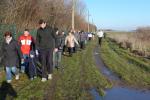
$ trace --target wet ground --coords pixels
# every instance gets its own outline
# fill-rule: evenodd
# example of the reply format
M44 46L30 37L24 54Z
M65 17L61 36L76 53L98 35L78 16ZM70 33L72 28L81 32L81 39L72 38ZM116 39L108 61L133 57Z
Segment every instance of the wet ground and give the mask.
M128 86L125 85L123 81L121 81L119 77L111 71L109 69L103 62L100 56L100 49L98 46L94 49L93 56L95 60L95 62L98 68L101 72L104 75L114 84L112 88L111 89L107 89L105 90L106 94L104 97L100 96L98 92L94 89L95 88L91 89L90 93L94 96L95 99L93 100L150 100L150 91L148 90L144 90L132 88Z

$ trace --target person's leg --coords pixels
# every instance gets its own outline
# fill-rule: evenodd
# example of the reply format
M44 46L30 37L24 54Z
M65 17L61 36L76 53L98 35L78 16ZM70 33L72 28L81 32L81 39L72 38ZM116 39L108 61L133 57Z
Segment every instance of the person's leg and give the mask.
M47 55L46 60L47 65L46 65L48 72L48 79L52 79L53 67L53 49L51 49L47 51Z
M84 41L83 42L83 49L85 49L86 40Z
M80 50L82 48L82 44L80 40Z
M40 50L40 57L42 68L42 80L43 82L46 81L47 76L46 73L46 50Z
M56 53L55 65L56 63L55 67L59 68L58 67L58 50Z
M100 38L100 47L102 43L102 38Z
M56 64L56 52L53 52L53 68L55 68Z
M73 52L73 47L71 47L70 50L70 56L72 56Z
M26 69L27 70L28 65L28 61L27 58L28 60L28 55L25 54L24 56L23 54L24 62L21 62L21 72L24 73L25 73Z
M33 71L34 75L33 75L35 79L37 76L37 69L36 58L33 58L32 62L33 60Z
M91 41L91 37L89 37L90 42Z
M15 74L16 78L16 80L19 80L19 73L16 67L16 66L12 67L11 66L11 71Z
M101 39L99 36L98 41L98 42L100 46Z
M75 45L73 48L73 53L75 53Z
M66 50L66 46L64 44L63 49L63 54L65 54Z
M21 72L24 73L25 73L25 62L26 61L22 62L21 63ZM23 54L23 59L25 60L25 57Z
M58 66L57 61L58 63L58 52L53 52L53 68L57 67Z
M32 58L29 58L29 72L30 80L33 80L34 74L35 74L34 69L35 66Z
M81 49L83 49L83 41L81 41Z
M75 42L75 46L73 48L73 53L76 53L77 51L77 44Z
M32 62L30 58L29 59L29 75L31 80L33 78L32 67Z
M60 67L61 59L62 52L60 50L58 53L58 67Z
M69 56L72 56L72 49L74 49L70 47L68 48L69 54Z
M70 56L71 51L70 47L68 47L68 50Z
M11 67L10 69L10 67L6 67L6 79L8 83L10 83L12 79Z

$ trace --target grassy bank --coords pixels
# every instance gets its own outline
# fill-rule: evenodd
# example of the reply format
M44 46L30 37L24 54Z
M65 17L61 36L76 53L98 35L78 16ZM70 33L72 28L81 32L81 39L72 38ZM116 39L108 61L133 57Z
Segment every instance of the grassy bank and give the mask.
M101 50L101 55L106 65L115 73L123 80L128 84L135 86L140 86L148 88L150 87L150 61L146 59L138 57L135 56L128 51L121 48L115 43L112 42L108 39L107 39L103 41L103 44Z
M1 79L0 80L0 87L1 85L0 94L0 98L5 95L6 95L6 100L10 100L10 99L14 98L17 100L41 100L45 99L52 100L90 100L93 98L89 91L93 88L94 88L102 95L104 95L104 89L106 88L110 88L112 84L98 71L95 65L94 60L92 55L95 44L96 43L92 42L87 44L86 50L80 51L77 53L72 56L74 57L68 57L64 56L62 62L62 66L64 67L64 71L58 70L54 70L53 79L45 83L41 82L40 78L35 79L34 81L30 81L26 75L21 75L19 82L14 80L11 84L12 85L3 85L5 77L4 72ZM10 93L10 87L13 91L13 93Z

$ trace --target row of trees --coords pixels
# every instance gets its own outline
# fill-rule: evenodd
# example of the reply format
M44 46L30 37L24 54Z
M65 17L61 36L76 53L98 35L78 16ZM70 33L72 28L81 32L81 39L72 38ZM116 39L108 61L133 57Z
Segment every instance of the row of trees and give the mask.
M47 21L48 24L54 27L56 26L61 29L63 30L67 30L71 29L71 22L72 4L72 0L0 0L0 15L1 23L10 24L14 24L17 26L17 30L20 31L24 30L26 28L33 29L37 28L37 23L39 19L43 19ZM82 29L87 31L88 22L86 19L86 7L84 3L80 0L74 0L76 1L75 10L75 29L80 30ZM96 29L96 26L92 24L90 24L91 29Z

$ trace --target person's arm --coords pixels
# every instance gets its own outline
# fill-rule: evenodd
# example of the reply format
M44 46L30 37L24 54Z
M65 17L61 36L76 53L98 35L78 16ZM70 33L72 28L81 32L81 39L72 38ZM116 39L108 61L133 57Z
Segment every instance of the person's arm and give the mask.
M55 48L59 48L59 36L56 36L55 41Z
M16 51L20 59L23 60L23 54L22 54L20 46L16 40L15 45Z
M55 29L50 27L49 29L50 29L52 37L53 37L54 41L55 49L54 47L54 52L57 52L58 50L58 38L59 38L57 34L55 33L59 30L55 30Z
M79 45L79 44L75 37L73 38L76 44Z
M68 35L65 39L65 45L67 45L68 37Z
M35 50L37 57L39 55L39 51L38 53L40 42L40 34L38 29L37 31L36 39L35 46L36 50Z
M0 54L0 64L4 56L4 44L3 42L1 47Z
M31 39L32 43L31 41L31 47L34 52L36 49L35 40L31 35Z
M61 42L60 47L63 48L64 44L64 38L63 37L59 37L61 38Z
M50 27L49 29L51 32L52 36L54 39L58 38L56 34L57 29L56 31L55 29Z
M39 49L40 39L40 35L39 30L37 30L36 41L36 49Z

